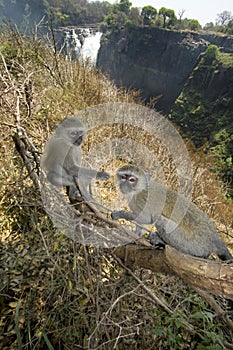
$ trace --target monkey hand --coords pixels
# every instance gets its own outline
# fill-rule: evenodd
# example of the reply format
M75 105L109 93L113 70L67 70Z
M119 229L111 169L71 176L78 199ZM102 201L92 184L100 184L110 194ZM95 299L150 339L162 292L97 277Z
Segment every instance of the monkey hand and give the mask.
M97 171L96 178L97 179L104 180L108 180L110 176L108 172L102 171L98 172Z
M121 210L119 211L113 211L111 214L111 218L114 220L121 219L125 219L129 221L131 221L135 219L135 215L130 211Z
M112 211L111 216L111 218L114 220L118 220L116 219L122 218L122 213L124 217L124 215L125 211L123 210L119 211Z

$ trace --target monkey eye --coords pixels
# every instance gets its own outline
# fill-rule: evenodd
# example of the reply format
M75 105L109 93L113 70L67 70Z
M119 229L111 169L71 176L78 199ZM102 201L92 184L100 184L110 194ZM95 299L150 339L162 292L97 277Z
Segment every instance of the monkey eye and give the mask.
M74 137L78 135L80 133L77 131L70 131L69 133L71 137Z
M136 182L136 178L132 176L128 178L128 181L131 183L135 183Z
M121 175L121 179L124 180L128 179L127 178L127 175Z

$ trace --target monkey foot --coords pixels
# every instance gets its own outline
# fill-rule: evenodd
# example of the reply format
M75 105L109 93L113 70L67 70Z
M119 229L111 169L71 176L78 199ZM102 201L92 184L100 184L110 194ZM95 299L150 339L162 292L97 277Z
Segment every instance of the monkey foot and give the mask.
M165 243L155 232L151 232L149 235L149 240L152 245L157 249L160 249L161 250L165 248Z

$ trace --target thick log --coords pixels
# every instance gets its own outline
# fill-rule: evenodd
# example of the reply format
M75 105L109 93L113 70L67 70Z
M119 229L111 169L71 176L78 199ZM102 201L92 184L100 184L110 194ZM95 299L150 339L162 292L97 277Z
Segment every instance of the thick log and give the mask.
M184 280L188 284L195 288L199 288L215 295L220 295L228 299L233 300L233 262L223 262L215 260L197 258L180 252L170 246L166 246L164 250L157 250L152 247L148 247L133 244L119 247L114 250L115 255L124 261L125 265L133 269L138 268L145 268L155 272L160 272L171 275L175 274Z
M165 257L166 262L175 273L189 284L193 286L209 292L216 295L220 295L226 298L233 300L233 262L228 262L230 263L214 260L197 258L187 255L181 253L169 246L167 246L165 252Z
M115 248L114 252L116 256L122 260L126 266L132 269L141 268L149 269L155 272L161 272L167 274L174 274L169 266L165 260L165 250L155 250L152 246L148 247L141 245L131 244L127 244L129 245L122 246Z

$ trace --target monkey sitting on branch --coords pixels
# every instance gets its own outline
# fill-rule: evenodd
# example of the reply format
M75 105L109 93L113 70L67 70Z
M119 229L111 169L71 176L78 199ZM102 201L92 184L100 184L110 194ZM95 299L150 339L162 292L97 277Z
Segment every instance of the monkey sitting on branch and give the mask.
M172 246L181 252L198 257L207 258L212 253L216 253L221 260L229 260L233 258L226 246L219 236L214 226L210 221L206 214L193 203L183 196L161 184L150 180L148 175L144 171L137 167L132 165L126 165L117 170L116 177L120 190L126 197L131 211L127 211L121 210L112 212L112 219L116 220L122 218L127 220L134 221L139 224L154 224L158 232L150 234L151 243L157 244L159 239L159 243L163 242Z
M93 169L82 167L80 166L82 158L81 144L87 131L86 127L84 125L77 117L72 116L65 119L57 126L53 135L46 144L41 160L41 168L45 173L49 182L58 187L66 186L69 199L70 199L71 203L76 203L77 198L80 196L80 191L83 198L88 201L92 201L92 196L88 193L87 188L93 178L105 180L109 179L109 173L102 171L97 171Z

